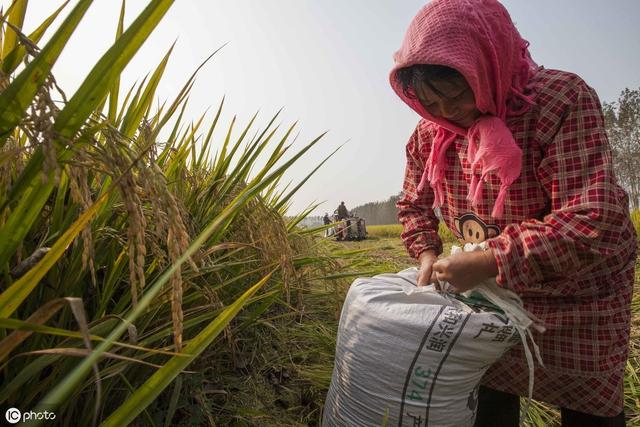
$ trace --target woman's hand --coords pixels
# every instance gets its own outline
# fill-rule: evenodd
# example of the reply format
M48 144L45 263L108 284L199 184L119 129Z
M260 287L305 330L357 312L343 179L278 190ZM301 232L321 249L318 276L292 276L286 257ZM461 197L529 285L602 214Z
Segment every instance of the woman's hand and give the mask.
M472 289L482 281L496 276L498 272L496 261L491 250L483 251L460 252L432 263L431 267L436 278L440 281L445 281L451 284L458 293Z
M436 279L432 269L432 266L437 259L436 251L432 250L426 250L420 254L419 259L420 266L419 266L417 286L420 287L429 285L431 283L435 283Z

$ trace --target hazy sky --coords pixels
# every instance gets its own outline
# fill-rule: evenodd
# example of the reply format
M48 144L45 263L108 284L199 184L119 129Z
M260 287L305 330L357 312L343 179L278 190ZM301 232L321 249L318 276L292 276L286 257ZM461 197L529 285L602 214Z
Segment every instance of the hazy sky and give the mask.
M158 92L161 100L172 100L197 65L223 43L230 42L200 73L191 97L188 117L194 120L210 106L212 116L222 96L226 95L225 125L235 113L241 127L260 109L258 126L264 126L278 109L285 107L280 119L284 127L299 119L298 147L328 129L328 134L289 174L289 179L300 179L341 143L350 140L300 191L293 204L293 211L300 211L313 201L326 201L315 213L332 212L342 199L349 208L366 202L386 199L400 190L404 169L404 146L418 119L417 115L400 101L389 87L388 78L393 53L399 46L407 25L425 1L357 0L178 0L126 70L123 79L123 89L150 72L176 38L177 44ZM640 0L503 0L524 38L530 41L532 57L542 66L576 72L595 88L603 102L614 101L625 87L640 88ZM93 65L113 41L120 3L116 0L96 0L54 68L54 75L69 97ZM25 27L28 32L63 1L30 0ZM148 2L129 0L127 4L127 25Z

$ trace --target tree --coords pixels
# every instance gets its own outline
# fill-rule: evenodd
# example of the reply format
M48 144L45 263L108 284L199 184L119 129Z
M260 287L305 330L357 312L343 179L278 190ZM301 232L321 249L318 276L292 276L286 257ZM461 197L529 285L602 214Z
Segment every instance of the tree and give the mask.
M390 196L388 200L384 201L370 202L360 206L355 207L353 210L357 216L364 217L368 225L379 225L396 224L398 223L397 214L397 209L395 205L401 195Z
M622 91L617 102L605 104L603 108L608 137L612 147L616 174L619 182L629 194L632 209L640 209L640 88L633 90L627 89Z

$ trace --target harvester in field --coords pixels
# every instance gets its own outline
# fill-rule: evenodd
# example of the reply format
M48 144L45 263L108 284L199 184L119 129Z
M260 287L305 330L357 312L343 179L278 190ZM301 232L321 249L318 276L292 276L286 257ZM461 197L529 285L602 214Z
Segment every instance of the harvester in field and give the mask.
M335 228L336 241L350 241L357 240L357 241L366 239L367 233L365 219L355 216L350 216L337 222Z

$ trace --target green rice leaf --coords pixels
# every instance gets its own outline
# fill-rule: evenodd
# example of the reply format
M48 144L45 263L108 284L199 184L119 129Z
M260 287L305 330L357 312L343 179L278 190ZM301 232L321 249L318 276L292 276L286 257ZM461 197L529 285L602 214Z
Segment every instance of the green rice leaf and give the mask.
M2 54L0 59L4 60L14 49L18 44L18 36L12 26L20 30L23 24L28 2L27 0L14 0L11 5L10 10L7 11L6 19L9 24L4 35L4 38L2 46Z
M14 72L24 58L26 53L26 48L22 45L18 45L3 59L1 67L3 72L8 75ZM66 7L70 0L66 0L60 7L36 28L28 37L33 44L37 44L50 26L55 20L63 9Z
M37 286L39 282L49 270L65 252L67 248L78 235L99 209L102 204L106 201L109 193L105 193L88 209L77 219L74 223L55 243L43 258L30 270L23 276L16 281L0 295L0 317L8 318L27 297L33 290Z
M144 409L211 343L238 313L252 296L269 280L273 272L271 272L248 290L239 298L219 315L201 332L185 346L184 352L190 356L186 358L173 357L161 368L152 375L146 382L136 389L132 395L127 398L126 402L117 409L101 424L103 427L127 425Z
M174 0L155 0L150 3L113 46L107 51L93 68L78 90L59 114L54 125L54 130L63 138L72 139L109 90L113 82L149 35L172 4ZM6 203L19 196L19 204L7 222L0 230L0 241L6 242L0 249L0 265L5 265L31 227L38 212L42 209L54 186L52 171L44 185L38 171L42 169L44 157L40 148L34 152L24 172L18 180L10 198ZM59 154L58 161L63 162L69 159L73 153L69 148ZM81 15L73 23L83 16L77 10L89 0L81 0L70 16ZM0 112L0 132L3 127L2 123L7 123ZM7 91L0 94L0 111L2 111L2 101ZM14 86L21 76L12 82L7 90ZM59 30L47 46L49 46L61 30ZM70 26L68 17L63 26ZM30 68L26 68L21 75L25 74ZM23 217L23 213L29 213L28 217ZM38 57L45 53L46 47ZM21 117L17 115L16 124ZM86 11L87 3L82 12ZM25 102L30 102L31 98Z
M122 122L120 130L122 134L128 137L132 137L137 129L140 121L147 111L152 103L155 92L163 74L172 51L175 45L175 42L170 48L161 61L154 72L139 99L129 107L129 109Z
M152 0L130 26L96 64L68 103L58 116L54 127L62 136L70 138L84 123L86 119L99 104L112 87L114 82L160 21L175 0Z
M109 101L108 118L110 122L115 126L117 118L118 101L120 86L120 76L118 75L114 80L109 93ZM122 1L115 39L116 41L122 36L124 28L124 21L126 5L126 1L122 0Z
M26 109L44 82L67 42L93 0L80 0L79 2L39 54L34 59L12 82L7 88L0 93L0 146L3 146L6 137L20 121Z

